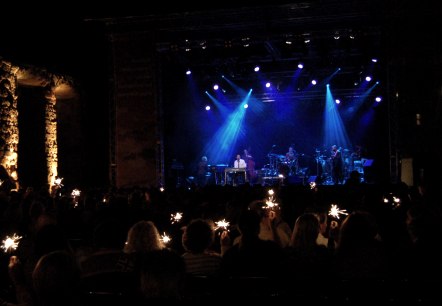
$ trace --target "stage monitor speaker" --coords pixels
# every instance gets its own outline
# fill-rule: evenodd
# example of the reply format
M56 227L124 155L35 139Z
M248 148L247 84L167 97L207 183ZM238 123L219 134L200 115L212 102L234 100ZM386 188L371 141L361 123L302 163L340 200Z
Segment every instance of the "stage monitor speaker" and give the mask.
M303 178L299 177L301 176L294 175L296 176L288 176L285 181L287 185L302 185L303 183Z
M313 182L317 183L316 182L317 176L310 176L308 179L307 183L309 184Z

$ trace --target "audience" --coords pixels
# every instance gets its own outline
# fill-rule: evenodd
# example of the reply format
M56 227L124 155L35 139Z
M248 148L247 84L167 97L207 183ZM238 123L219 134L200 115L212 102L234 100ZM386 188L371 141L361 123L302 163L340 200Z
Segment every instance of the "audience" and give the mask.
M278 210L267 208L261 198L266 192L266 186L241 187L207 186L203 189L160 192L139 190L149 195L149 213L132 196L108 195L120 199L118 207L102 202L92 203L97 197L89 197L88 212L89 226L79 229L83 221L82 206L73 206L62 198L45 198L46 194L17 193L13 196L1 198L4 205L12 205L7 201L14 201L14 209L2 209L4 219L9 215L20 222L16 227L10 221L0 225L0 233L10 235L10 230L15 229L23 236L17 249L0 254L10 264L4 266L0 294L1 305L55 305L64 296L73 296L62 305L117 305L129 300L133 305L169 301L177 302L198 301L224 296L228 300L236 294L243 297L279 297L286 294L307 298L314 296L314 288L320 288L317 297L343 298L353 291L353 296L368 292L356 289L361 280L368 280L378 291L381 284L396 289L394 297L398 299L400 294L417 299L430 296L422 286L411 289L410 285L425 284L429 281L437 282L442 269L437 243L442 235L438 222L441 218L440 210L415 194L406 198L402 205L393 206L382 201L382 196L386 192L379 187L361 183L357 202L352 206L345 206L350 186L340 186L340 195L320 188L313 191L301 187L291 194L289 189L280 188ZM211 217L222 217L227 203L234 203L235 213L224 216L232 224L221 232L216 231ZM340 202L338 196L350 214L330 221L326 213L329 203ZM172 244L163 242L157 224L167 233L171 228L176 229ZM397 237L402 241L409 240L409 246L397 250L398 244L393 244L393 234L402 232L406 237ZM170 212L183 211L187 224L183 228L182 220L168 220ZM103 295L97 293L94 300L89 298L91 292L102 292L114 297L103 302ZM322 287L321 277L329 275L334 281ZM91 285L94 279L101 283L114 284L110 287ZM389 230L389 226L402 226L403 231ZM285 216L289 222L283 221L280 208L284 208ZM198 281L189 283L189 275L195 276ZM402 187L400 197L407 197L406 190ZM391 265L398 255L403 259ZM108 275L101 278L90 277L99 274ZM337 226L332 231L332 222ZM316 210L305 210L312 206ZM370 295L379 299L381 295Z

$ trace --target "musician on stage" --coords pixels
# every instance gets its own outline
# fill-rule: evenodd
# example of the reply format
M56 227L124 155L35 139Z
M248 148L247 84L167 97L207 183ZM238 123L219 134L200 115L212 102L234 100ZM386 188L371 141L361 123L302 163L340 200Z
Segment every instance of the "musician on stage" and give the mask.
M255 163L253 156L251 154L249 149L244 149L244 159L247 166L246 165L247 171L247 176L250 182L252 183L254 182L256 178Z
M207 183L207 174L209 170L208 159L206 156L202 156L201 159L198 164L197 175L197 182L198 186L205 186Z
M234 168L247 168L247 165L244 159L242 159L240 154L237 154L236 158L234 162Z
M244 159L242 159L240 154L237 154L234 163L233 168L247 169L247 165ZM240 172L236 172L234 175L234 181L236 181L236 183L244 183L244 173ZM235 182L234 183L235 185Z
M285 155L285 162L286 164L289 168L289 173L292 174L296 174L298 166L298 154L294 148L294 147L295 146L291 145L288 150L288 151Z
M341 151L336 145L332 145L331 150L332 173L332 178L333 182L335 185L343 183L344 175L344 164Z

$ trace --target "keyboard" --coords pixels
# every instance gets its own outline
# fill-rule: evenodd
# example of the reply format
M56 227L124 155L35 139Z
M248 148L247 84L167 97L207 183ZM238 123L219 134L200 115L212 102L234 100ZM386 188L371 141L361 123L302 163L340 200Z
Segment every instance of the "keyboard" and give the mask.
M246 168L232 168L228 167L223 170L226 172L246 172Z

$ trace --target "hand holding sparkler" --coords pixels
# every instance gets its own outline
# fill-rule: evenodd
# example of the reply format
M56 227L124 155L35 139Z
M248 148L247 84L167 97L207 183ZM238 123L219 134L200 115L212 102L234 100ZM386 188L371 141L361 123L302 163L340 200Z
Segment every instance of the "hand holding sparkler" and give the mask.
M23 265L17 256L11 256L9 259L8 267L8 271L9 277L14 285L15 286L22 285L26 283Z
M220 239L221 254L223 254L231 247L232 243L232 242L227 230L225 230L221 232Z

